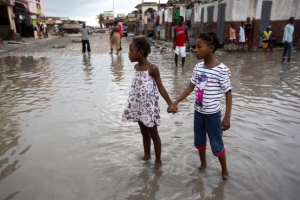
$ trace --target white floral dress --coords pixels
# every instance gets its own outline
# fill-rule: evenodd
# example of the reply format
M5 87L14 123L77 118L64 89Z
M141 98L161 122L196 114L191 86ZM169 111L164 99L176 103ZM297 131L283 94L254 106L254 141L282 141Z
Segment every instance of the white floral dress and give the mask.
M135 68L134 77L129 95L122 118L122 122L136 122L141 121L145 126L149 127L160 126L160 117L159 96L158 89L155 81L153 77L149 75L148 71L137 71Z

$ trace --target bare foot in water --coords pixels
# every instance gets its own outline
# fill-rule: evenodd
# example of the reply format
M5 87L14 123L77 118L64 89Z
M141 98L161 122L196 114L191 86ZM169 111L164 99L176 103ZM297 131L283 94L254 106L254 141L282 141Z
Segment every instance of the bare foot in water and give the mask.
M146 160L152 159L151 158L151 156L149 155L143 155L145 156L140 159L147 161Z
M198 168L201 170L205 169L207 166L207 165L208 164L205 163L201 164L202 165Z
M222 176L223 180L227 180L229 176L229 172L226 170L227 171L222 171Z
M154 166L157 170L158 169L161 168L162 164L161 160L157 161L159 160L156 160Z

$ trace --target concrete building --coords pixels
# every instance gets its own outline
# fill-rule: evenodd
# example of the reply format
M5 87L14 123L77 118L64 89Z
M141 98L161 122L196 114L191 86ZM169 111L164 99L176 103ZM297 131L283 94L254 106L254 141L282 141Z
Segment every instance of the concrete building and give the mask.
M191 37L196 37L201 32L215 31L220 39L221 46L228 43L229 31L230 26L233 22L238 32L241 21L245 22L247 17L250 17L252 25L252 39L250 42L251 48L256 49L261 45L259 34L260 31L264 31L268 25L271 25L271 29L277 41L281 41L283 36L283 31L284 27L288 22L289 17L293 16L295 18L294 43L299 44L300 42L300 11L300 1L296 0L249 0L245 1L239 0L205 0L201 1L189 0L169 0L165 9L164 22L164 27L166 32L165 36L165 40L172 41L172 32L174 20L174 12L179 10L180 15L184 17L186 22L187 11L191 11L190 16L190 21L191 25L189 31Z
M149 31L154 32L155 30L156 25L157 27L156 20L157 14L161 8L165 6L165 4L161 4L154 2L143 2L142 0L142 3L137 5L135 8L138 10L137 14L137 18L139 21L139 29L141 33L139 34L142 34L147 35Z
M0 38L7 39L16 39L16 33L18 33L24 37L34 37L33 29L32 25L35 25L36 22L40 22L40 16L45 15L44 6L44 0L0 0Z

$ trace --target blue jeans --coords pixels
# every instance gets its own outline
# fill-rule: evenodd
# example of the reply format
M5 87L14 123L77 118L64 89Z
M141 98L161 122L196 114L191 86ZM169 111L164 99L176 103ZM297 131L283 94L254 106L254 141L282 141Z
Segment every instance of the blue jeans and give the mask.
M288 54L287 58L291 58L293 49L293 43L291 42L287 42L289 43L284 44L284 50L282 56L283 59L286 58L286 54Z
M194 113L194 143L195 147L199 150L206 149L207 138L206 134L208 135L212 151L214 155L215 156L219 157L224 155L225 154L225 150L222 138L221 119L221 111L216 112L218 113L210 114L204 114L200 113L196 110Z

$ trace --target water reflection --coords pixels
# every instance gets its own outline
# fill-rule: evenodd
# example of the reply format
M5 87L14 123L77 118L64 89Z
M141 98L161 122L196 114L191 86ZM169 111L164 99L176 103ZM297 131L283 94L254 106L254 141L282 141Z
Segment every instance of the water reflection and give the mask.
M123 80L124 72L124 68L123 70L124 66L123 55L121 54L117 55L118 56L111 55L111 62L110 69L114 78L112 81L118 83L122 81Z
M93 74L92 72L93 68L91 62L91 54L83 54L82 57L83 55L83 60L82 62L84 67L83 71L85 72L86 78L85 80L88 81L92 80L91 79L91 75ZM90 83L89 81L88 83Z
M151 199L156 199L155 197L160 188L158 184L159 179L162 177L162 171L160 170L155 171L149 170L145 163L144 167L145 167L142 171L137 177L131 178L130 183L128 184L131 188L133 184L134 185L139 188L134 193L136 194L132 194L127 197L126 200L132 200ZM138 186L142 186L141 188Z
M25 125L16 117L22 113L29 113L47 105L42 102L47 102L51 94L47 88L52 83L46 80L50 75L50 72L48 66L49 64L47 60L43 59L36 59L33 57L10 57L0 58L0 138L0 167L1 171L0 176L0 182L16 171L21 166L19 162L20 156L25 154L31 148L31 144L20 142L21 135L18 134L22 131L20 126Z
M203 182L199 172L196 176L194 173L195 178L192 179L186 183L186 188L190 189L191 190L191 194L195 194L199 197L196 199L200 199L207 200L205 199L214 200L218 200L223 199L225 198L224 191L224 187L226 183L226 181L220 181L214 189L212 190L211 195L207 194L209 193L206 188L204 183ZM212 185L214 185L213 182Z
M135 158L142 145L139 129L136 124L124 125L120 119L134 75L133 64L128 60L127 55L111 56L107 55L57 56L39 60L34 57L12 57L0 58L0 199L35 199L38 192L40 199L46 199L56 191L54 198L59 199L105 199L126 199L279 199L297 199L298 195L300 161L295 158L295 154L300 148L299 141L300 114L299 100L300 75L299 68L300 59L296 55L292 63L274 62L280 55L279 51L272 54L251 53L218 55L218 60L228 65L232 73L231 79L233 88L232 128L223 136L228 154L228 166L231 178L226 182L220 182L220 168L217 160L210 162L212 171L207 170L203 173L196 170L191 174L191 170L185 167L186 163L193 167L199 164L199 159L194 150L192 129L194 97L193 93L180 104L178 114L170 115L166 113L166 104L161 97L161 113L163 121L159 129L162 140L164 162L163 171L153 171L149 163L144 165ZM199 61L192 56L187 58L184 69L173 67L174 54L149 54L149 60L159 66L163 83L172 98L177 98L190 82L194 66ZM215 159L211 153L207 153L208 161Z

